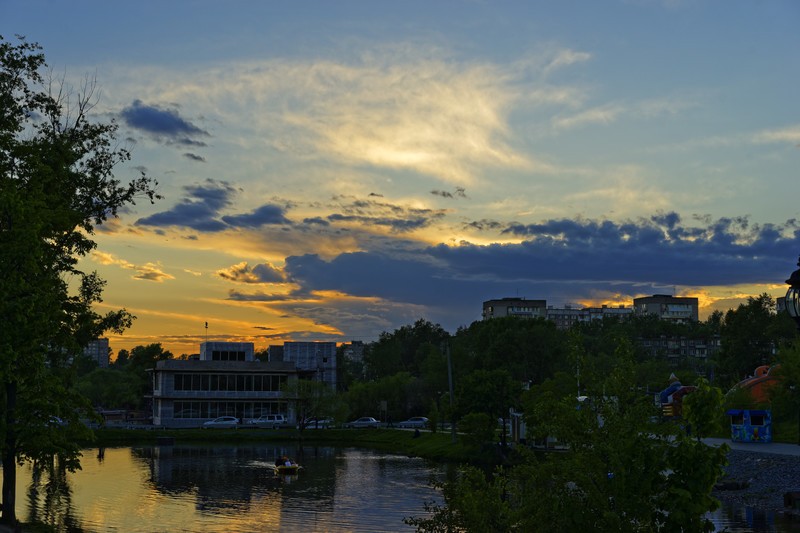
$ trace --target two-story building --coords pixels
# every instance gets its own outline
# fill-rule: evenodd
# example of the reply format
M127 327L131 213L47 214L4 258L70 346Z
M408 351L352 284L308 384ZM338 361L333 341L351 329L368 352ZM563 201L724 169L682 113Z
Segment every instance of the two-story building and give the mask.
M296 421L291 400L285 393L286 386L297 379L297 368L293 362L262 362L254 358L254 347L252 343L206 342L201 344L199 359L159 361L152 371L153 387L153 424L171 428L198 427L204 422L220 416L235 416L243 422L269 414L283 414L291 424Z

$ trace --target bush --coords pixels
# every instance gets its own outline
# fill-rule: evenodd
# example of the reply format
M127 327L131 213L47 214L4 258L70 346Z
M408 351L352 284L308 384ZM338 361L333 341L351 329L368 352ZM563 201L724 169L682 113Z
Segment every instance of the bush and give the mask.
M463 440L466 445L475 448L479 448L488 443L492 443L494 439L496 422L491 416L485 413L469 413L462 418L459 423L459 429L463 435Z

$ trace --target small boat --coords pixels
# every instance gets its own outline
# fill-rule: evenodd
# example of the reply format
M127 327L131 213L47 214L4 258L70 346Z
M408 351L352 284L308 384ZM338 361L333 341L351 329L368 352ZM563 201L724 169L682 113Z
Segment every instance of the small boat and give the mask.
M297 475L302 467L299 465L294 463L290 465L283 465L275 466L275 471L277 475L286 476Z

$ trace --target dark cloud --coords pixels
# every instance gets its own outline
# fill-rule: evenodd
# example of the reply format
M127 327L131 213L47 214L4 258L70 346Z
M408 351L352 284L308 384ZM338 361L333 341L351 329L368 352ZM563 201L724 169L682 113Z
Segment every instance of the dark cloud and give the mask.
M204 183L184 187L187 196L169 210L136 220L136 224L142 226L165 227L184 227L205 232L218 232L226 229L239 228L253 229L269 224L290 224L289 220L284 216L285 208L271 204L264 205L249 213L221 215L221 211L233 205L233 198L239 192L226 182L208 179Z
M206 162L205 158L199 155L192 153L187 152L187 153L182 154L185 155L183 156L191 160L199 162Z
M313 217L311 218L305 218L303 221L304 224L311 225L330 226L330 223L326 220L320 217Z
M223 216L222 220L231 226L250 228L255 228L269 224L287 224L290 222L284 215L284 209L279 206L268 204L260 207L250 213L237 215Z
M445 211L410 207L402 205L372 200L366 200L343 196L338 196L333 199L339 202L337 206L341 212L328 215L326 220L336 223L345 223L354 222L360 224L385 227L394 233L401 233L411 231L428 226L433 222L445 216Z
M436 196L440 196L444 198L467 198L464 187L456 187L455 191L453 192L437 190L432 190L431 194Z
M157 139L168 143L192 146L206 146L199 138L210 136L208 132L196 126L181 116L176 108L163 108L157 105L147 105L137 99L129 106L123 109L120 114L125 124L132 128L140 130Z
M244 283L280 283L284 282L284 276L281 270L276 268L269 264L259 264L251 268L246 262L218 271L217 275L227 280Z
M236 192L228 183L214 180L207 180L204 184L183 187L188 196L171 209L137 220L136 225L143 226L166 227L187 227L198 231L209 232L217 232L226 229L228 225L217 219L220 210L230 205Z
M232 301L251 302L262 302L269 303L289 300L294 298L294 296L283 294L273 294L261 292L249 293L233 290L229 290L227 299ZM288 315L281 318L290 318Z
M394 303L372 315L372 320L382 319L396 328L406 323L409 310L452 330L479 318L482 300L512 295L546 299L551 306L616 295L623 301L642 295L673 292L675 287L704 287L743 284L781 283L792 269L800 243L800 230L794 219L782 224L753 224L745 217L712 220L700 227L687 227L675 213L667 213L636 221L552 220L530 225L510 225L506 232L526 238L520 244L511 244L439 246L404 250L399 254L388 251L367 251L342 254L328 261L314 254L286 258L285 270L288 280L300 286L297 295L311 295L318 291L336 291L356 297ZM346 332L358 327L358 323L344 324L342 319L330 318L332 324ZM323 316L321 311L307 308L305 316Z
M464 224L464 227L474 229L480 231L495 231L505 229L507 226L507 224L492 220L483 219L478 221L472 221Z
M355 215L332 214L327 217L330 222L355 222L370 225L388 227L390 231L399 233L411 231L428 226L432 222L433 218L419 217L408 218L408 219L384 217L374 217Z

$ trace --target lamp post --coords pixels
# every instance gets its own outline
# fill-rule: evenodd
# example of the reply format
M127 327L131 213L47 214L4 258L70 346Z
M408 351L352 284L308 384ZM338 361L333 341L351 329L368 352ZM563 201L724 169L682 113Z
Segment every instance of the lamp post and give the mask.
M796 323L799 330L800 330L800 268L797 268L785 282L790 286L785 297L785 306L788 313ZM800 259L798 259L798 267L800 267Z
M800 330L800 268L794 271L786 282L789 286L785 298L785 306L788 313L796 323L798 330ZM800 410L798 413L798 445L800 445ZM800 258L798 259L798 267L800 267ZM799 391L793 391L796 395Z

